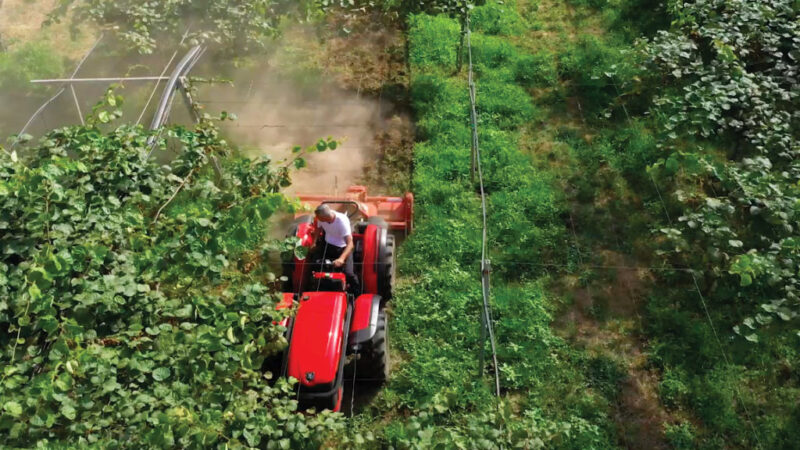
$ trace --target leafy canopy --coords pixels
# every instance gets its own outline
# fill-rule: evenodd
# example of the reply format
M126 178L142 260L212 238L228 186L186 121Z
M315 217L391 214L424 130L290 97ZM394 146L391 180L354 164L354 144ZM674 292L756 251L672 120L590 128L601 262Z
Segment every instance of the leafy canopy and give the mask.
M278 34L281 23L286 19L305 20L316 8L312 0L256 0L243 2L234 0L208 0L204 1L186 0L143 2L135 0L61 0L57 9L51 13L51 20L60 20L72 6L75 12L73 22L91 21L105 28L112 29L123 42L142 53L152 53L159 45L158 39L171 36L169 44L174 45L174 36L182 36L186 30L190 42L201 42L218 45L223 48L238 53L246 53L260 49L272 37Z
M280 189L289 184L289 168L263 159L238 158L208 116L195 128L169 127L150 133L138 126L122 125L105 132L122 99L109 92L104 104L96 109L85 125L52 130L37 144L23 150L24 158L3 151L0 159L0 378L0 431L7 446L94 444L102 448L193 448L255 446L274 448L316 446L326 431L342 426L337 414L298 415L290 381L272 382L262 370L263 359L286 346L282 327L274 324L289 313L275 311L275 276L260 263L264 252L276 246L265 240L267 219L288 205ZM162 166L149 156L149 138L178 152L174 160ZM208 167L212 157L222 158L221 177Z
M714 289L709 293L723 302L735 300L754 306L735 330L751 341L758 341L757 328L772 323L785 324L777 329L797 330L800 317L800 173L800 114L797 78L800 73L800 32L797 3L790 0L752 1L739 0L671 1L668 7L673 19L672 29L658 33L646 46L647 64L651 72L669 85L655 100L653 111L664 129L665 148L678 151L656 164L656 173L683 181L675 196L684 212L675 226L661 230L671 243L670 254L681 257L689 267L702 268ZM696 137L733 149L721 158L709 151L712 146Z

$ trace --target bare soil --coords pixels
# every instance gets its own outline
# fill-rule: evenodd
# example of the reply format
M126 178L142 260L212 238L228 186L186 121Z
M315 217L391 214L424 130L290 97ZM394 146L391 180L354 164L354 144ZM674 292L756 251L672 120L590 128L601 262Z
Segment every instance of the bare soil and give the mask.
M629 257L607 250L598 252L602 255L602 265L616 268L600 280L591 282L585 287L579 286L576 278L569 279L567 292L574 298L574 303L560 315L554 325L555 329L576 345L584 349L591 355L608 357L620 363L626 369L626 377L619 383L620 395L614 407L614 419L617 424L620 444L629 449L665 449L669 447L664 437L663 424L675 422L663 406L658 396L659 375L647 365L647 343L639 333L641 329L641 298L646 292L653 277L648 270L631 268L637 263Z
M404 63L405 44L401 32L389 24L378 25L366 19L344 23L333 19L319 29L299 27L288 31L261 68L233 74L234 89L222 87L201 90L198 97L211 113L225 111L237 113L239 119L226 128L234 141L246 145L248 153L254 155L266 154L276 161L292 157L291 149L295 146L307 147L328 136L340 142L337 150L307 155L308 166L295 174L289 193L319 193L340 194L351 184L367 184L371 194L400 195L409 188L414 134L411 118L406 106L407 80Z
M79 59L92 44L97 35L92 27L84 26L71 31L66 19L61 23L44 26L49 13L57 6L60 0L1 0L0 5L0 49L12 50L27 42L45 42L57 53L71 60Z

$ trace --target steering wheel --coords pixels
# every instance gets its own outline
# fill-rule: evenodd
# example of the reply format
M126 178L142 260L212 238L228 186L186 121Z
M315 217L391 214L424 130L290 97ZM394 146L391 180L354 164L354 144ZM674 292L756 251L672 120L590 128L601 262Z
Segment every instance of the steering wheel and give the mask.
M339 272L343 272L343 267L336 268L332 260L327 258L323 260L320 258L313 263L314 270L319 269L320 272L335 273Z
M346 212L343 212L347 215L348 219L351 219L361 212L359 205L353 201L326 201L322 203L333 206L338 205L345 205ZM331 208L335 210L337 208Z

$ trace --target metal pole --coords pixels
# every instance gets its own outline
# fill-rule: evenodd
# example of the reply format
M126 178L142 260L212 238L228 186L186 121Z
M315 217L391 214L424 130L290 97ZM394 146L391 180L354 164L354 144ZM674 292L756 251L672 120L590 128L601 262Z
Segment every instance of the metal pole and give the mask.
M166 122L174 97L174 92L179 86L180 78L186 75L192 68L203 51L202 47L198 45L191 48L184 57L178 64L169 78L163 94L150 125L150 130L157 130ZM146 157L149 158L154 150L157 142L157 136L151 136L148 140L148 145L150 145L150 149Z
M471 107L470 113L471 117L472 133L471 160L471 165L470 174L471 182L474 186L477 165L476 160L478 141L477 119L476 104L476 97L475 86L473 78L473 71L471 49L471 31L469 25L469 17L465 17L467 42L469 55L469 61L468 82Z
M482 315L485 321L485 329L484 334L488 331L493 360L493 364L495 371L495 392L498 397L500 396L499 367L497 359L497 355L495 339L491 323L491 318L492 316L489 304L490 294L490 281L491 265L490 260L484 259L482 263L482 287L484 302L484 309ZM484 346L485 341L482 341L482 349Z
M66 90L66 86L64 86L48 100L43 104L40 107L31 117L18 134L18 137L24 134L35 119L46 107L54 101ZM73 72L70 78L74 78L90 55L92 54L104 37L104 34L101 34L90 50L86 53ZM18 143L20 138L16 138L9 148L13 149Z
M147 101L140 114L136 122L137 127L141 123L157 91L161 81L157 81L154 86ZM171 66L178 54L179 50L176 49L162 71L159 76L164 77L168 70ZM191 27L187 27L183 35L181 40L178 45L178 47L182 46L190 31Z
M74 100L78 115L82 125L85 125L85 123L83 115L77 95L75 90L74 85L71 84L70 87L73 99Z
M158 76L143 76L141 77L120 77L112 78L108 77L104 78L77 78L55 79L39 79L29 81L36 84L61 83L69 84L78 83L104 83L113 82L136 81L159 81L168 80L170 77Z
M481 377L484 375L485 369L485 345L487 337L488 318L486 316L485 311L482 307L481 312L481 330L479 354L479 369L478 376Z
M482 298L483 303L482 314L482 336L480 357L481 369L481 375L483 374L484 364L485 339L487 334L490 342L494 369L495 387L496 396L500 397L499 368L497 358L497 354L490 307L490 279L491 265L488 258L487 207L486 194L484 189L483 176L481 165L476 105L476 93L473 75L473 68L469 14L465 18L469 69L468 79L470 96L471 110L473 161L474 168L471 175L474 181L475 168L477 171L480 190L482 217L482 245L481 268Z

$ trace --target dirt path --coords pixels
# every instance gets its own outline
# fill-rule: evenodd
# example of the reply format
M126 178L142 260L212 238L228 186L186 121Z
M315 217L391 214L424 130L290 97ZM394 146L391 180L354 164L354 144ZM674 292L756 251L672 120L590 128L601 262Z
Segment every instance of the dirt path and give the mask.
M374 28L367 23L349 24L353 31L345 36L335 34L341 24L333 23L321 38L318 30L299 29L288 33L277 50L262 68L234 76L234 89L219 87L201 92L201 102L207 105L210 112L227 111L236 113L240 119L226 128L237 142L248 146L251 154L266 154L277 161L291 156L291 147L312 145L321 138L332 137L342 144L334 151L310 155L307 160L309 166L296 174L289 193L341 193L351 184L369 184L372 193L402 193L410 182L411 153L413 148L413 128L399 91L404 91L403 36L392 28Z
M625 253L615 230L601 230L605 212L601 201L614 193L598 192L590 205L575 198L570 199L571 216L568 225L572 249L580 254L578 273L563 275L554 284L554 289L571 302L561 313L553 325L557 332L578 348L583 349L590 358L612 362L623 374L616 382L616 394L610 396L618 432L619 445L632 449L669 449L665 439L663 425L674 421L661 403L658 395L659 375L648 366L648 344L643 338L641 309L652 280L649 270L632 268L649 264ZM533 51L546 50L557 54L586 34L601 36L604 32L600 17L579 14L563 1L543 0L539 2L521 2L520 6L537 27L518 42ZM563 180L571 178L580 162L573 161L569 149L555 137L563 127L575 130L578 135L590 138L592 130L586 126L576 99L564 98L564 104L551 107L546 126L523 137L522 146L528 148L548 171L560 174ZM549 92L533 92L534 100ZM565 181L565 191L575 190Z
M0 36L1 48L12 51L16 48L28 42L41 42L46 44L57 54L72 60L79 59L92 44L95 37L90 27L78 27L78 35L73 35L66 21L44 27L44 23L48 15L58 4L60 0L1 0L0 5Z
M593 357L600 357L613 361L624 369L625 375L618 383L619 395L615 398L614 417L618 429L620 444L632 449L668 449L663 434L663 424L674 422L658 398L659 375L648 366L647 343L641 335L642 318L640 313L643 297L649 288L653 277L648 270L629 269L637 264L631 257L614 252L598 250L602 256L601 260L591 262L612 267L627 267L623 269L609 269L583 287L576 278L566 278L573 284L567 286L564 293L574 299L574 303L559 316L554 326L560 334Z

